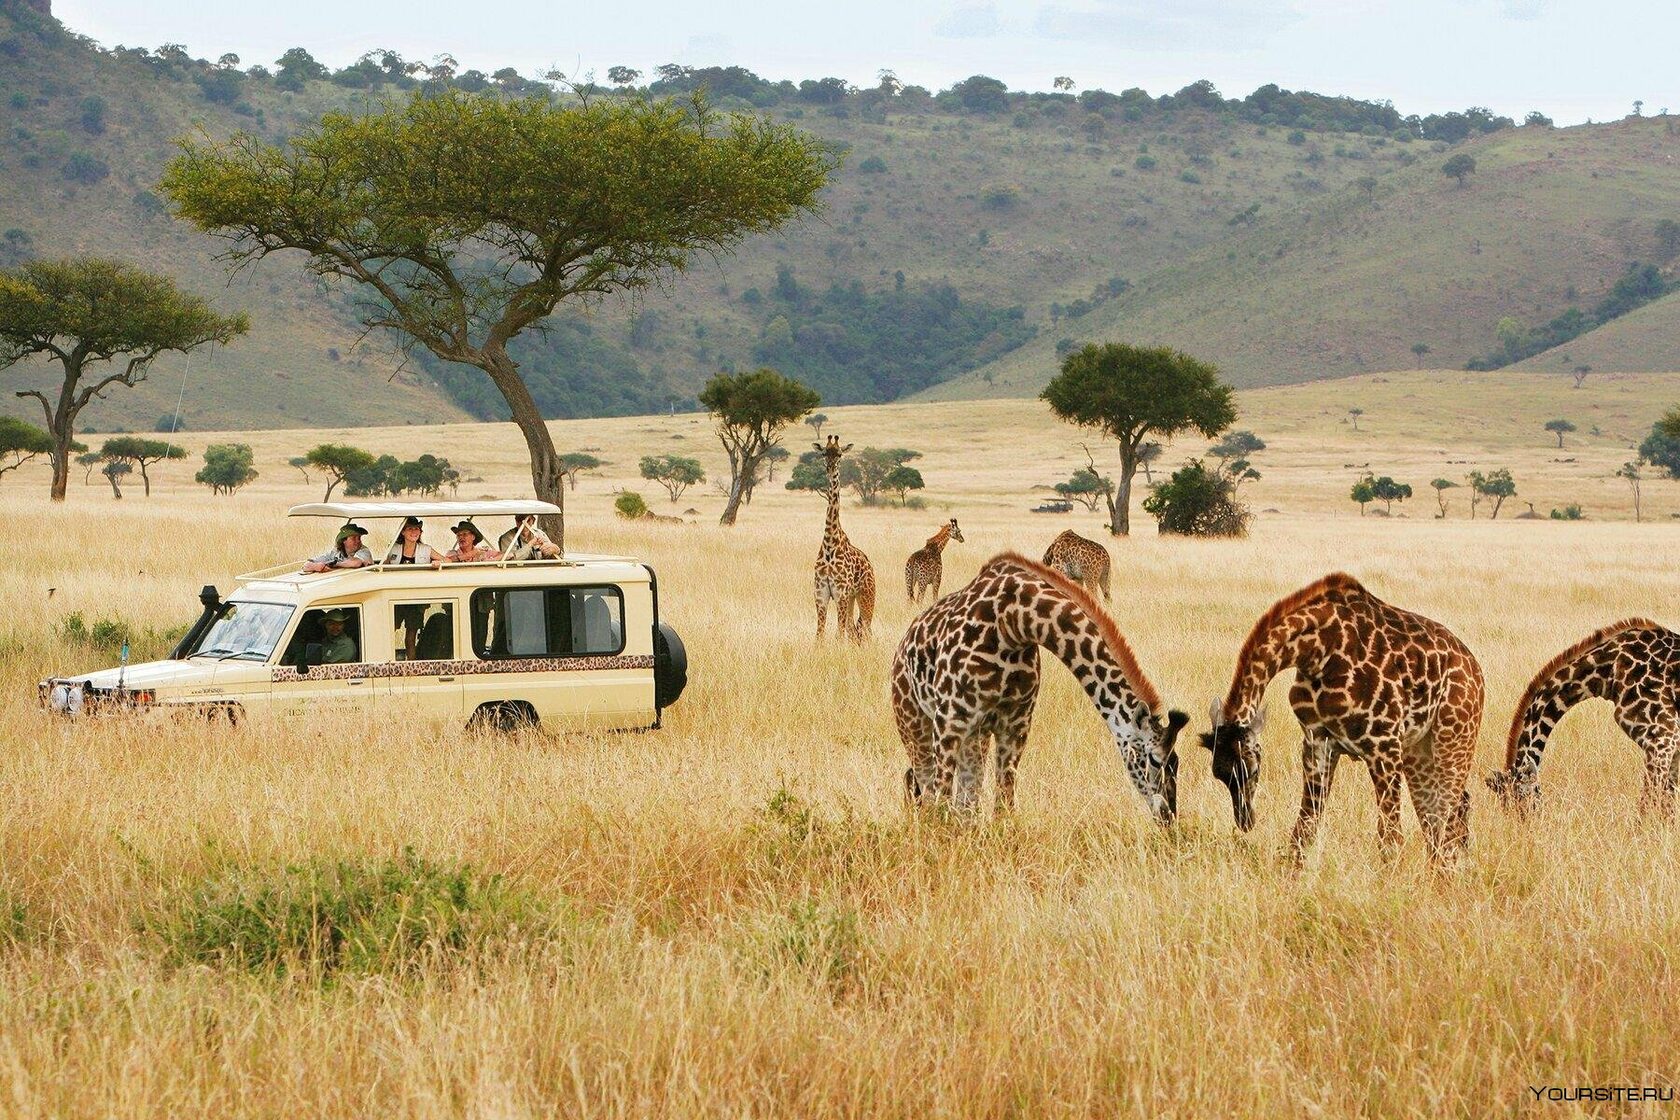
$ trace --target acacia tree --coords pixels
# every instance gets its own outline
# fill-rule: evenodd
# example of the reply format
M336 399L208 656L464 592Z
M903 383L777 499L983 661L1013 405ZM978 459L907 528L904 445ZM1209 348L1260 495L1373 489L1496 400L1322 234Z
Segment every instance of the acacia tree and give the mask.
M1641 494L1641 485L1643 478L1641 468L1643 464L1643 460L1633 460L1625 463L1616 473L1616 477L1621 478L1629 483L1632 493L1637 524L1642 521Z
M1458 488L1459 484L1453 481L1442 478L1436 478L1429 483L1437 493L1437 499L1439 511L1437 519L1445 519L1448 511L1446 491L1454 488Z
M133 472L133 467L128 461L107 461L100 471L110 483L115 500L121 500L123 496L120 486L120 481Z
M204 299L181 291L171 280L114 260L88 258L63 261L30 261L14 271L0 273L0 371L33 356L56 362L62 371L58 390L19 389L15 395L39 401L53 440L51 498L57 502L65 499L77 418L83 409L114 386L132 387L144 380L153 362L165 352L185 353L211 342L226 344L249 329L246 315L219 316Z
M541 526L558 545L565 546L560 453L508 346L523 331L537 326L562 302L642 289L701 255L709 258L814 208L836 159L820 141L754 115L717 116L698 98L686 103L619 98L552 104L543 99L507 100L446 89L359 116L333 111L280 147L245 132L223 142L205 135L186 141L161 182L183 219L229 240L228 259L239 264L289 250L302 252L309 272L356 287L362 322L370 329L391 329L406 348L423 347L440 359L480 368L500 392L528 445L535 496L562 508Z
M1485 474L1479 471L1471 472L1469 479L1473 491L1472 512L1473 518L1477 498L1492 498L1495 502L1489 519L1496 519L1504 500L1513 496L1517 493L1516 485L1509 469L1501 468Z
M135 436L120 436L106 440L100 451L101 458L107 461L121 460L130 462L142 475L145 496L150 497L148 465L161 461L186 459L187 453L185 448L165 441Z
M731 474L727 501L719 524L734 525L744 493L771 447L779 444L781 429L811 413L821 402L818 392L772 369L763 368L748 373L715 375L702 390L697 400L716 418L718 436L728 456Z
M27 462L42 454L50 454L54 444L49 433L14 417L0 415L0 476L17 469Z
M371 452L348 445L334 444L321 444L311 449L302 457L304 463L320 470L328 476L328 483L322 502L330 501L334 489L358 473L368 471L376 465L377 459Z
M699 461L688 457L667 454L658 456L643 456L638 464L641 477L657 482L668 492L671 503L675 504L689 487L705 480L705 472Z
M581 452L568 452L560 456L560 477L568 483L571 490L577 490L579 477L583 472L596 470L604 465L602 460L592 454Z
M1115 492L1107 497L1112 534L1127 535L1132 482L1139 464L1139 449L1148 436L1168 437L1192 428L1210 439L1229 427L1236 417L1231 388L1220 381L1215 367L1167 347L1144 348L1115 343L1090 344L1066 356L1059 373L1040 394L1059 419L1097 429L1119 442L1120 474Z
M84 467L84 485L90 485L93 470L104 462L103 457L99 452L90 451L75 455L74 464Z
M1577 430L1577 426L1567 419L1559 418L1547 421L1543 426L1546 431L1557 434L1557 448L1562 449L1564 445L1564 436Z
M210 486L213 494L223 494L230 495L256 478L258 474L253 465L254 459L252 448L247 443L209 445L204 452L205 465L195 474L195 481Z

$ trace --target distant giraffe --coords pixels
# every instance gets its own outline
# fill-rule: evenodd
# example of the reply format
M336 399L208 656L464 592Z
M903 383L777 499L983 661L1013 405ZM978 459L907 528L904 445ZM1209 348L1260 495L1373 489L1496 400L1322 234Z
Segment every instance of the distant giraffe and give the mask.
M840 497L839 463L851 444L842 447L835 435L830 435L825 444L814 445L824 455L828 479L826 524L815 566L814 585L818 639L825 634L828 605L834 603L839 634L860 642L868 636L873 614L876 589L874 571L866 555L851 543L840 525L839 513Z
M1475 656L1445 626L1382 602L1347 574L1334 573L1278 601L1261 616L1243 646L1227 697L1212 707L1213 731L1201 739L1212 754L1213 773L1229 790L1238 827L1246 832L1254 824L1252 798L1260 773L1261 704L1268 681L1289 667L1297 671L1289 701L1303 728L1304 787L1300 813L1291 837L1291 856L1299 864L1313 841L1339 758L1347 754L1368 764L1378 804L1378 844L1387 859L1400 845L1400 782L1407 784L1433 865L1449 863L1468 842L1469 797L1465 787L1483 711L1483 676Z
M933 536L926 541L924 547L911 554L906 563L905 575L908 598L913 602L920 602L922 591L931 589L932 597L937 599L942 579L942 551L949 540L964 541L957 519L953 518Z
M988 739L992 740L998 806L1013 807L1015 774L1031 722L1040 682L1038 650L1041 646L1068 666L1103 718L1132 781L1160 823L1170 823L1176 814L1176 736L1189 719L1183 712L1166 710L1113 621L1089 593L1055 570L1007 552L988 561L970 584L934 604L911 624L894 657L891 691L895 720L909 756L906 790L914 804L951 802L958 811L969 812L976 806Z
M1529 684L1517 707L1508 735L1506 768L1487 777L1487 783L1505 803L1526 811L1539 802L1539 769L1549 736L1567 711L1590 697L1611 700L1618 725L1644 751L1646 762L1640 809L1672 816L1677 781L1680 777L1680 634L1647 619L1631 618L1593 632L1549 661Z
M1110 555L1104 547L1067 529L1056 537L1047 550L1042 562L1064 574L1094 595L1100 590L1104 600L1110 600Z

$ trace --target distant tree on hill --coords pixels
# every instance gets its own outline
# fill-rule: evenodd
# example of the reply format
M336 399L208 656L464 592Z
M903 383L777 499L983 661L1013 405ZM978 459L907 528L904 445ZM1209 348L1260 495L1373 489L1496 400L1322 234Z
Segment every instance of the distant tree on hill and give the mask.
M26 422L10 416L0 416L0 477L42 454L50 454L53 448L53 442L49 433Z
M104 463L101 472L110 483L115 500L121 500L123 496L120 486L121 480L133 472L133 465L126 461L112 461Z
M1459 483L1443 478L1436 478L1429 484L1436 490L1439 510L1438 518L1445 519L1448 511L1447 497L1445 491L1459 487Z
M326 79L330 73L327 67L318 62L307 50L301 47L292 47L276 60L275 84L280 89L295 92L302 90L306 82Z
M303 479L307 485L310 481L310 477L307 469L312 465L306 456L296 456L288 459L288 465L298 469L302 475Z
M1553 128L1554 120L1536 109L1526 115L1523 122L1525 127Z
M325 473L328 477L328 483L322 501L329 502L333 492L341 483L346 483L355 472L368 470L374 467L377 460L371 452L348 445L336 444L320 444L308 451L303 458L307 464Z
M253 465L254 458L251 446L241 443L209 445L204 453L205 466L195 474L195 481L211 487L212 493L230 495L256 478L258 474Z
M576 490L581 473L597 470L605 464L593 454L578 452L568 452L560 456L560 477L568 482L571 490Z
M1501 468L1485 474L1479 471L1471 472L1469 480L1473 492L1472 515L1473 519L1476 504L1474 498L1493 498L1494 506L1489 519L1496 519L1503 502L1517 493L1517 488L1509 469Z
M1444 175L1457 181L1458 186L1463 187L1468 177L1476 171L1477 167L1476 160L1467 153L1461 152L1449 158L1442 166L1441 170Z
M882 448L864 447L841 462L841 485L854 489L863 505L876 505L882 491L891 488L886 481L894 471L911 461L923 457L920 452L904 448Z
M608 81L619 87L634 85L642 76L642 72L631 67L620 65L614 65L607 70Z
M882 481L882 488L897 494L900 507L907 503L908 491L923 489L925 484L919 470L905 465L898 465L888 472Z
M740 374L718 373L699 393L699 403L711 413L717 423L717 433L728 457L731 470L730 492L719 523L723 525L735 525L745 492L770 447L780 443L782 428L809 415L821 402L818 392L772 369L765 368Z
M150 497L150 488L148 468L151 464L167 460L182 460L188 456L185 448L165 441L135 436L120 436L106 440L100 450L101 458L107 461L122 460L130 462L142 475L145 496Z
M1680 406L1675 406L1667 411L1653 426L1650 432L1639 448L1640 457L1645 461L1668 472L1671 478L1680 479Z
M705 480L705 472L698 459L666 454L655 456L642 456L639 465L640 477L657 482L666 489L672 503L677 502L685 491L693 485Z
M813 428L817 439L820 440L823 426L828 423L830 419L826 413L816 412L806 417L804 423Z
M58 390L21 389L15 395L38 400L53 438L51 499L64 501L77 417L88 404L116 385L131 387L144 381L153 361L166 352L186 353L214 341L225 345L249 329L245 315L219 316L203 298L183 292L171 278L150 274L120 261L90 258L54 262L33 260L10 272L0 272L0 371L33 356L56 362L61 369ZM112 363L98 373L90 372L100 363Z
M1209 449L1209 454L1225 462L1246 457L1266 448L1265 442L1251 431L1245 430L1236 430L1227 433Z
M1075 82L1073 78L1069 76L1058 76L1053 79L1053 88L1057 91L1069 91L1075 88Z
M430 88L427 95L355 113L333 112L278 145L244 132L224 141L207 134L187 139L160 184L183 219L230 240L229 258L246 262L280 252L302 252L310 272L357 287L364 326L395 331L409 348L482 371L500 394L527 444L535 496L563 511L543 518L542 528L564 549L564 493L553 435L508 345L566 302L638 290L688 266L697 254L711 258L814 209L838 157L829 146L764 117L719 117L701 102L611 98L553 103L537 98L496 98Z
M1121 467L1116 492L1108 498L1111 533L1127 535L1132 481L1137 469L1139 448L1149 436L1169 436L1192 429L1211 439L1229 427L1236 417L1231 388L1220 381L1216 367L1169 348L1144 348L1114 343L1091 343L1065 357L1060 371L1040 394L1057 417L1084 427L1094 427L1118 442Z
M1592 371L1591 365L1579 365L1574 368L1572 375L1574 381L1573 388L1580 389L1588 376Z
M1370 475L1365 475L1355 482L1350 491L1350 499L1359 504L1361 517L1364 513L1365 506L1376 500L1374 480Z
M1431 348L1426 343L1418 342L1411 347L1411 352L1415 355L1417 368L1421 368L1423 357L1431 352Z
M1412 496L1413 490L1409 484L1398 483L1391 476L1381 476L1372 481L1372 492L1375 500L1384 502L1386 512L1392 512L1392 503L1396 501L1402 502Z
M1142 444L1138 447L1137 460L1139 465L1144 471L1146 475L1146 484L1153 485L1151 469L1153 464L1159 460L1164 452L1161 443L1150 441Z
M1359 431L1358 423L1360 417L1364 414L1365 410L1361 407L1353 407L1348 409L1348 414L1351 420L1354 431Z
M1557 446L1560 450L1564 445L1564 434L1575 432L1578 428L1571 421L1561 418L1548 420L1544 425L1544 430L1554 433L1557 438Z

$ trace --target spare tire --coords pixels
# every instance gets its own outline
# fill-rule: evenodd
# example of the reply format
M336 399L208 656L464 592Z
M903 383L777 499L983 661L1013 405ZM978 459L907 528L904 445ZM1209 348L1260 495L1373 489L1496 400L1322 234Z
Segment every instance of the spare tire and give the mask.
M656 708L663 709L670 706L679 698L687 683L688 660L685 646L675 630L668 623L660 622L657 626L654 637Z

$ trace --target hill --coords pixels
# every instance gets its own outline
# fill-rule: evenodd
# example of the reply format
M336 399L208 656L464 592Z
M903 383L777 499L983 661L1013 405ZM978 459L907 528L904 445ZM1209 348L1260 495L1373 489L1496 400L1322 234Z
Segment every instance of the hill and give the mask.
M1670 122L1653 120L1562 130L1492 118L1479 111L1417 119L1383 105L1266 88L1227 100L1203 82L1154 98L1140 90L1023 95L980 76L938 93L895 84L859 91L831 81L768 83L738 68L671 68L632 91L592 89L592 96L680 95L704 86L719 109L768 113L822 137L844 155L819 218L755 241L631 303L612 302L555 316L547 338L522 340L517 354L548 416L646 413L684 406L717 369L773 364L816 385L829 403L1030 393L1053 371L1059 349L1091 337L1165 341L1219 360L1238 385L1270 384L1412 364L1411 345L1429 345L1428 365L1457 365L1491 349L1501 318L1541 319L1605 290L1628 261L1650 257L1654 223L1680 210ZM270 69L191 59L179 47L102 49L15 0L0 0L0 129L13 141L0 158L0 261L99 250L159 267L225 306L250 310L254 334L183 379L181 364L160 367L152 384L95 406L94 427L148 427L173 408L184 380L186 424L194 428L424 422L503 413L480 373L424 359L403 369L385 337L360 344L345 293L320 288L289 260L267 261L229 280L213 242L170 220L152 189L180 134L245 129L279 142L325 113L446 86L507 96L556 96L550 85L517 75L414 66L384 51L331 74L300 48ZM1439 173L1448 147L1473 154L1481 167L1461 189Z
M1680 368L1680 294L1670 294L1564 344L1525 360L1511 368L1569 375L1585 366L1589 374Z

